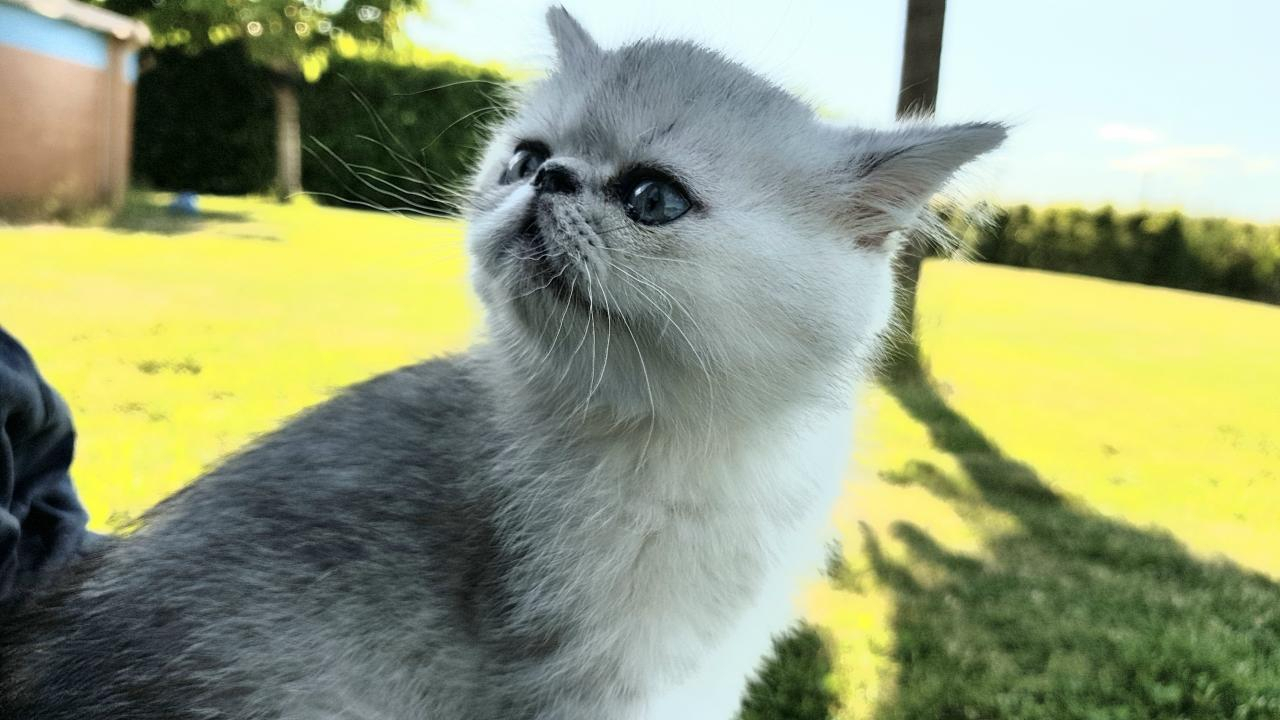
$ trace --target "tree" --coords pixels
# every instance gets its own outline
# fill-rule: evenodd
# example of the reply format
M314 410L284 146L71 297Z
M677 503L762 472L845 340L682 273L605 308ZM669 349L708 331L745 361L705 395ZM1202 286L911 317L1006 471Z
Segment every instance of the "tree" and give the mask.
M908 0L900 90L897 108L897 118L932 116L936 106L940 69L940 61L946 0ZM926 248L909 243L903 250L897 266L898 285L900 289L896 323L906 340L905 352L899 354L889 369L891 376L901 376L918 371L918 358L915 336L915 311L917 288Z
M400 38L400 21L406 13L425 10L425 0L102 0L106 8L136 17L150 25L156 48L182 47L193 53L228 42L243 41L253 62L268 71L273 89L276 126L276 162L277 190L283 198L301 190L301 141L297 89L304 80L316 80L327 68L328 56L336 42L351 42L371 44L394 43Z

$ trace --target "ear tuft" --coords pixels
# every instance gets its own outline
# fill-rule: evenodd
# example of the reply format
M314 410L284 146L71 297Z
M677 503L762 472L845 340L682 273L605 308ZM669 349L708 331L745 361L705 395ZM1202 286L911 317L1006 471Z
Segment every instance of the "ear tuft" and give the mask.
M600 47L576 19L571 16L563 6L555 5L548 9L546 16L548 27L555 43L561 69L583 67L603 53Z
M853 218L864 243L876 244L893 231L905 229L913 224L927 203L962 166L999 146L1007 136L1007 127L999 123L974 123L946 126L932 126L913 122L893 131L853 133L852 161L845 172L853 175Z

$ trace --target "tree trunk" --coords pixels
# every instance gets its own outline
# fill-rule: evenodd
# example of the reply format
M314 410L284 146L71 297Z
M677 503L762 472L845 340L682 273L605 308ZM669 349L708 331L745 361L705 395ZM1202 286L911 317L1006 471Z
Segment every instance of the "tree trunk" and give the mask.
M293 78L277 76L273 81L275 105L277 170L276 179L276 190L280 199L284 200L302 191L301 148L301 135L297 89Z
M908 0L900 90L896 117L928 117L934 114L938 90L945 7L945 0ZM899 257L896 267L898 298L895 322L903 336L902 352L898 353L888 369L891 377L901 378L920 371L917 341L915 336L916 298L921 269L926 248L909 238Z

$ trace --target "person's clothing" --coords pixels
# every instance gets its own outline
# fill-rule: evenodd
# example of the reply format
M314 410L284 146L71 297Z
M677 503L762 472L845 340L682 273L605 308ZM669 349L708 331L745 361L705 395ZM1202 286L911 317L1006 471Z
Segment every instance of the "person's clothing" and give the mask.
M0 602L74 558L87 536L86 526L88 517L75 492L69 472L74 450L75 434L68 409L57 393L42 380L29 353L0 327Z

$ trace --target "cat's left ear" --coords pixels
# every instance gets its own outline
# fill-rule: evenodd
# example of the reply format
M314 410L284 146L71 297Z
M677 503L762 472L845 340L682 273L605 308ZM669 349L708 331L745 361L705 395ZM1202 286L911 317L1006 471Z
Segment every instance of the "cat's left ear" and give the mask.
M844 213L863 246L882 246L890 233L910 227L928 202L962 166L999 146L1007 135L1007 127L998 123L970 123L946 126L910 124L891 131L854 131L846 135L842 173L851 198L846 195Z
M549 8L546 16L548 27L555 43L559 62L559 66L562 70L583 67L596 60L603 52L601 48L579 23L561 6L557 5Z

